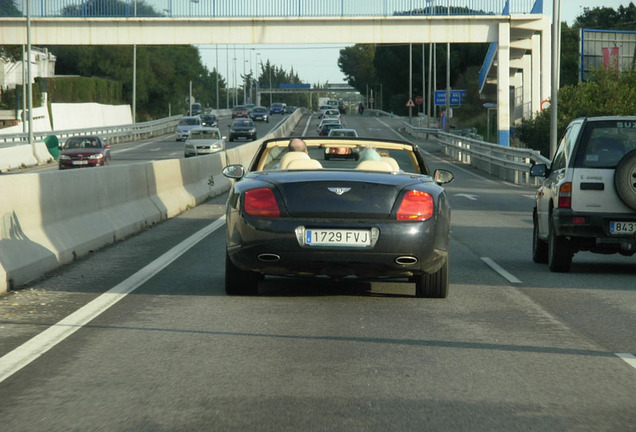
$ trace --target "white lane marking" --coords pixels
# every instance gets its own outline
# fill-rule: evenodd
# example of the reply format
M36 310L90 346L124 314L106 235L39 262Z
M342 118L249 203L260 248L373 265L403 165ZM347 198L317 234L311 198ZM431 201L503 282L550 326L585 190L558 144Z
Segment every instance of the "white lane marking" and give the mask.
M2 382L61 342L129 294L162 270L210 234L225 225L225 216L219 219L192 235L128 278L84 306L15 349L0 358L0 384Z
M469 194L463 193L458 193L460 194L455 194L455 196L464 197L470 200L476 201L478 196L478 195Z
M121 149L111 149L113 154L122 153L141 148L150 145L156 144L162 140L161 136L160 138L155 139L144 143L133 143L137 145Z
M636 369L636 356L632 354L628 353L616 353L616 357L617 356L623 360L635 369Z
M148 151L153 152L159 151L162 149L160 148L153 148L155 149L151 149Z
M536 198L536 195L535 195L525 194L527 195L522 195L533 200Z
M502 267L496 263L491 259L487 257L481 257L482 261L483 261L490 267L506 279L511 283L515 283L518 284L523 282L517 278L507 271Z
M311 113L306 123L305 127L303 131L302 136L306 136L307 131L309 127L311 120L313 116Z

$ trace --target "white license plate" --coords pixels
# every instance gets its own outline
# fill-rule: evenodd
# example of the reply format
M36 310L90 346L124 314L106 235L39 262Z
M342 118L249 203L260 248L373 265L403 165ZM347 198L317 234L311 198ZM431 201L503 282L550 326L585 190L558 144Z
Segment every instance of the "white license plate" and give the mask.
M636 222L629 222L611 221L609 228L611 234L632 234L636 233Z
M358 247L367 247L371 245L371 234L369 230L328 229L309 229L305 231L305 245L312 246L335 246Z
M80 161L72 161L72 164L75 165L88 165L88 161L82 160Z

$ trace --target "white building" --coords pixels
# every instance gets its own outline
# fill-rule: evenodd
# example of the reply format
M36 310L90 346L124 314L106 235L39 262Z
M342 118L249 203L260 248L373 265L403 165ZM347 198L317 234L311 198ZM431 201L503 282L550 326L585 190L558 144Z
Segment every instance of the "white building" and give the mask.
M20 60L11 60L7 58L0 57L0 87L1 91L13 89L18 85L23 85L26 81L27 72L26 63ZM54 77L55 73L55 67L56 57L46 49L31 47L31 70L32 78L41 77Z

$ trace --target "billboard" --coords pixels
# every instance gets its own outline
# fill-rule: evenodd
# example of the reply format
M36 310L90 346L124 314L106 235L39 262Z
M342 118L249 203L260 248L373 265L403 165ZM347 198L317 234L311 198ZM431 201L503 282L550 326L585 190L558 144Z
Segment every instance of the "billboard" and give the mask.
M620 71L625 71L634 70L636 66L636 31L601 30L589 29L581 29L580 42L580 62L579 81L585 81L591 78L591 72L601 69Z

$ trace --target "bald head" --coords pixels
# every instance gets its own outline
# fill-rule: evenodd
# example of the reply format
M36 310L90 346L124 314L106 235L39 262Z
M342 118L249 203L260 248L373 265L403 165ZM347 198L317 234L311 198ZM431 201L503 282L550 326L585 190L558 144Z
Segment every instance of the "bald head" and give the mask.
M307 146L305 142L302 139L298 138L292 138L289 143L288 146L288 151L291 152L303 152L307 153Z

